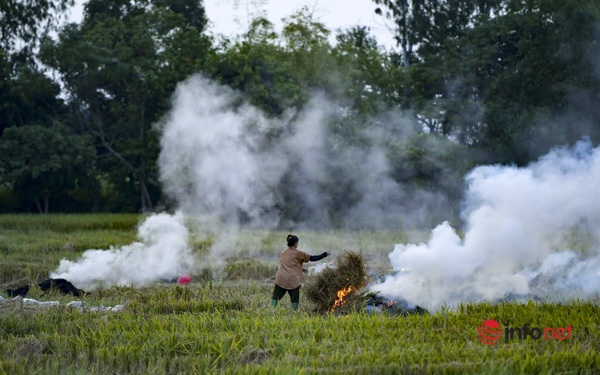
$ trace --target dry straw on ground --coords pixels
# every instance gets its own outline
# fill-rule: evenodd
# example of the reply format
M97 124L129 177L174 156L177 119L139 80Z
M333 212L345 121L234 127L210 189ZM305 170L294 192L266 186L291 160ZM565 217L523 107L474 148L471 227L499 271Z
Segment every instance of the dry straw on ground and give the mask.
M347 290L351 288L347 296L343 299L343 303L335 309L335 313L342 313L363 307L366 294L363 288L367 282L367 277L365 263L362 252L353 252L347 251L337 257L333 265L324 269L308 278L303 288L306 297L314 306L316 311L323 313L330 313L338 297L339 290Z

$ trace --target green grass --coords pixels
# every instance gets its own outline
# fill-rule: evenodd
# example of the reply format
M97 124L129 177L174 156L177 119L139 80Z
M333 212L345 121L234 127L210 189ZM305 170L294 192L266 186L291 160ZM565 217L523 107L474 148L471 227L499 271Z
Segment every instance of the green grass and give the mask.
M306 374L487 373L595 374L600 371L600 308L596 302L514 304L510 303L466 305L453 310L422 316L367 315L359 311L340 316L315 314L302 298L299 312L292 312L287 295L276 309L269 307L275 259L285 232L246 232L218 280L200 279L185 287L159 283L142 288L114 287L99 290L81 299L93 305L126 304L122 312L82 312L64 307L43 308L25 305L13 300L0 302L0 374L115 374L164 373L168 374L241 373ZM34 216L0 216L0 275L6 283L21 274L34 279L37 273L54 269L63 255L75 259L86 247L98 248L129 243L135 236L136 216L115 217L132 225L109 227L110 215L55 216L60 224ZM572 340L502 340L491 347L478 340L477 327L486 318L517 327L529 322L535 327L563 327L570 323L573 327ZM335 250L370 241L392 242L411 235L398 232L306 232L297 235L316 247L330 246ZM38 290L32 290L31 297L41 300L58 300L64 303L78 299L55 294L44 295ZM375 247L373 259L383 254L384 244L364 247L364 252ZM212 240L198 235L196 242L209 246ZM64 242L71 243L75 249L63 250ZM9 270L16 266L29 267L25 270ZM43 243L49 244L44 251L37 248Z
M42 230L48 230L56 232L64 232L69 233L84 230L113 230L126 231L135 229L139 221L143 219L143 215L135 214L46 214L42 215L22 214L2 214L0 217L0 229L15 229L24 232Z
M598 306L590 303L576 303L568 305L540 304L515 305L511 304L466 306L458 311L422 316L396 317L355 313L344 316L326 316L310 313L306 306L298 313L290 312L287 300L277 309L267 307L270 287L255 282L247 283L193 285L189 287L159 286L137 290L118 288L104 291L105 295L120 298L127 304L126 310L119 313L82 313L64 308L24 311L16 304L0 314L0 372L12 373L202 373L212 372L235 373L294 373L303 370L309 373L429 373L593 373L600 368ZM569 322L574 328L571 341L515 340L486 347L477 340L476 326L487 317L509 322L513 327L529 322L536 326L565 326Z

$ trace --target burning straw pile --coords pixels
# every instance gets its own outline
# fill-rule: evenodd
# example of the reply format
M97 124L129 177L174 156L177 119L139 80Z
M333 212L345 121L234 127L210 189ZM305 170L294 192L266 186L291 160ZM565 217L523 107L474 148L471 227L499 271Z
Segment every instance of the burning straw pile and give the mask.
M362 309L366 296L366 292L362 290L367 281L366 267L362 253L350 252L346 252L337 257L333 267L328 267L308 279L303 288L306 297L310 302L314 304L316 311L324 313L343 313L357 308Z

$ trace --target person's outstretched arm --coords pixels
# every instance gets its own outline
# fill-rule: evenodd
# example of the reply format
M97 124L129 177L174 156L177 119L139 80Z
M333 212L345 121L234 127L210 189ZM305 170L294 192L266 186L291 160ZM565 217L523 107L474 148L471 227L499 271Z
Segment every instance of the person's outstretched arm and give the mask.
M322 254L318 255L310 255L310 261L318 261L328 256L330 254L327 252L323 252Z

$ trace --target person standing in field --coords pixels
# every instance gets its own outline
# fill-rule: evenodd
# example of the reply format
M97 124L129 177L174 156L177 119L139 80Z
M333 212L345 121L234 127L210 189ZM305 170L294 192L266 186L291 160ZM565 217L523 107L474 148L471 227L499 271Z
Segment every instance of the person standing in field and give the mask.
M275 307L280 299L284 296L286 292L290 295L292 309L298 310L301 283L302 281L303 263L311 261L318 261L329 255L328 251L318 255L310 255L297 249L299 241L298 237L290 233L287 237L287 242L288 248L281 253L279 260L280 265L276 276L275 283L270 306Z

